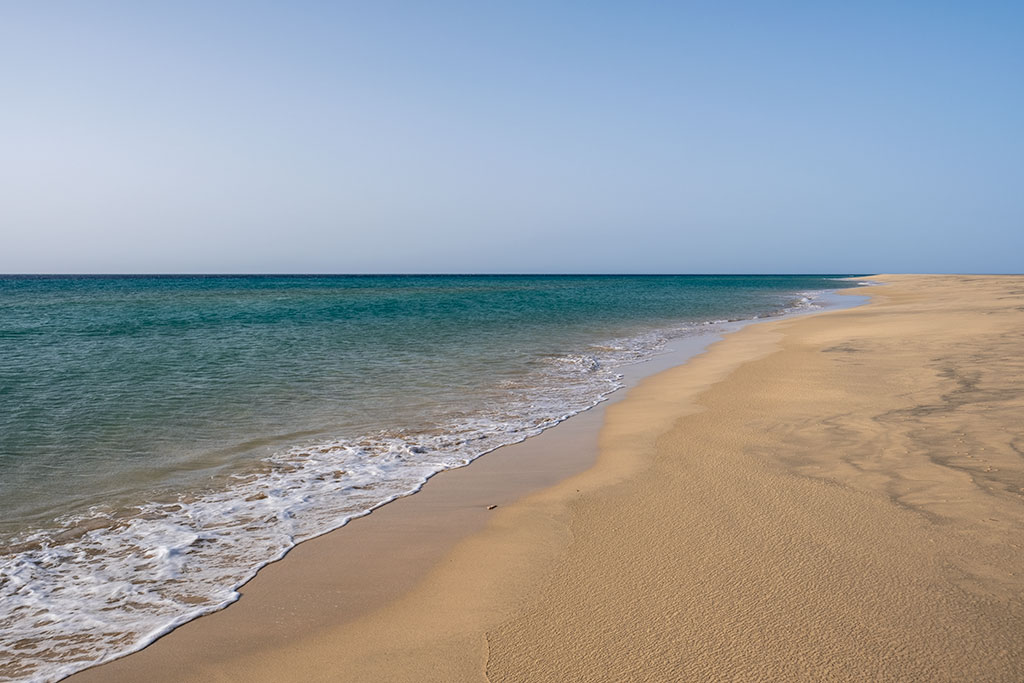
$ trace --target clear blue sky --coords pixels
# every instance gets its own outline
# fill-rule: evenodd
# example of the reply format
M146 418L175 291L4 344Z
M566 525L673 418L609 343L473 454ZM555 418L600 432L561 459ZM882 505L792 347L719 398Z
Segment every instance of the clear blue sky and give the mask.
M917 271L1021 272L1024 268L1024 3L854 2L503 2L0 2L0 272L848 272Z

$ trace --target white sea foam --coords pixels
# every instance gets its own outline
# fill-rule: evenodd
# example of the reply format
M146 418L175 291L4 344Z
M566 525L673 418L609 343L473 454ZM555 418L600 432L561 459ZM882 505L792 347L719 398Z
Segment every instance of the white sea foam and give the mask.
M495 448L525 439L599 403L623 384L618 368L662 352L670 340L726 322L717 320L649 332L626 339L612 339L578 353L544 359L542 372L527 386L506 380L500 387L502 402L426 433L379 433L358 438L300 445L275 454L253 471L232 476L230 485L120 511L96 508L83 515L61 519L59 527L24 535L0 559L0 663L0 680L54 681L86 667L141 648L182 623L231 603L238 597L237 589L265 564L283 556L296 543L337 528L397 498L417 491L432 474L464 465ZM788 310L809 311L820 306L814 293L802 293Z
M818 298L818 293L814 292L801 292L797 300L791 304L790 310L799 311L804 311L817 310L821 308L821 303Z

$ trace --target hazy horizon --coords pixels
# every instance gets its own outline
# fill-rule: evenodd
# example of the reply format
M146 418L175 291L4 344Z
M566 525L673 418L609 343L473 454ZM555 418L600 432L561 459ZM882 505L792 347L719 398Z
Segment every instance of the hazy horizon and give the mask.
M1021 272L1024 240L1024 91L1015 86L1024 70L1024 7L990 3L780 7L749 3L698 7L564 3L482 6L442 3L324 4L179 3L164 7L121 2L5 5L0 11L0 88L6 103L0 111L0 272L14 274L733 273Z
M355 273L329 272L183 272L66 272L0 273L0 277L34 278L61 277L125 277L268 277L418 277L441 276L459 277L490 276L539 276L556 277L593 276L598 277L649 276L653 277L666 276L760 276L764 275L777 276L809 276L866 277L882 273L768 272L624 272L429 272L359 272Z

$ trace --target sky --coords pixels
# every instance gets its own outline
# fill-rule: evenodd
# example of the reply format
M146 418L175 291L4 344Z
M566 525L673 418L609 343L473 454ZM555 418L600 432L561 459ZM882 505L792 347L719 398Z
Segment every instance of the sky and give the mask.
M1021 272L1024 268L1024 2L965 2L503 2L72 2L0 0L0 273L93 273L704 272Z

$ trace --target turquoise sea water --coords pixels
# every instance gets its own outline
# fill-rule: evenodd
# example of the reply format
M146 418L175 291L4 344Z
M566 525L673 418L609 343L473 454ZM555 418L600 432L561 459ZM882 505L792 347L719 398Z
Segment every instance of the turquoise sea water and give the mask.
M0 276L0 679L50 680L148 642L168 628L234 600L236 585L300 540L321 533L392 498L413 491L432 473L466 463L486 451L527 437L593 405L620 385L618 367L656 355L674 338L712 329L715 322L762 317L814 304L816 292L854 285L831 276L324 276L89 277Z

